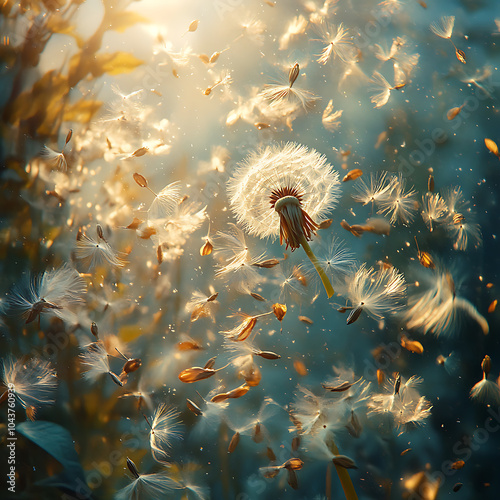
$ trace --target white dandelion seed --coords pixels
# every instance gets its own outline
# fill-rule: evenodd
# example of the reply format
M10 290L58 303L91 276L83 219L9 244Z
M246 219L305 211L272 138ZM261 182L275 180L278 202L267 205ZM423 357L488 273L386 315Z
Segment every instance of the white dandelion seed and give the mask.
M154 412L150 426L150 442L152 457L158 462L163 463L167 461L168 456L167 449L171 447L171 443L172 439L181 439L180 421L178 420L179 412L174 408L170 407L165 404L160 404Z
M351 273L356 264L355 254L350 251L345 245L345 242L334 236L327 244L322 241L319 247L315 246L316 253L319 262L322 267L331 281L345 281L345 277ZM308 271L312 271L310 264L306 263L305 266Z
M384 393L372 395L368 403L370 409L369 416L376 414L383 415L385 414L390 416L396 428L405 431L424 424L431 413L432 406L427 399L419 394L416 388L422 381L421 377L413 376L406 380L400 376L395 380L390 378L384 384Z
M35 409L45 405L52 405L55 401L55 395L57 387L57 376L55 370L48 361L44 361L38 358L32 358L26 361L22 359L15 360L11 355L2 361L3 368L2 381L3 385L7 387L13 387L16 398L25 409L29 407ZM1 402L7 397L7 390L0 397Z
M125 266L125 262L114 250L107 241L98 236L96 240L88 236L82 232L78 232L77 239L76 257L80 260L88 270L91 270L98 266L105 264L107 264L114 268L121 268Z
M81 363L85 370L82 374L83 378L91 383L95 383L102 375L109 374L114 383L119 386L123 386L123 384L115 373L111 371L108 358L108 353L103 342L99 341L100 342L94 342L86 346L86 350L80 355Z
M362 205L372 204L372 210L374 204L379 204L389 199L392 188L396 178L394 177L389 177L387 172L382 172L378 174L371 173L369 179L369 185L365 180L364 176L357 178L354 187L358 194L353 195L353 199L357 202L364 204Z
M393 175L390 185L390 189L387 197L385 197L378 202L380 209L377 213L387 215L391 215L390 221L393 225L398 221L405 225L407 225L413 221L415 213L418 207L418 204L415 198L416 191L412 188L405 192L406 181L401 174L397 177Z
M301 104L306 111L319 97L309 91L293 86L300 73L300 68L298 62L289 71L289 84L266 84L263 90L259 95L264 99L270 101L271 106L276 106L286 102L297 102Z
M127 457L127 466L132 474L134 479L130 484L117 492L114 496L115 500L124 500L155 499L166 498L167 493L175 487L175 483L168 476L166 471L162 471L150 474L140 474L134 462Z
M440 269L430 275L431 279L428 289L421 293L410 297L408 303L409 307L404 316L407 329L420 329L425 333L429 332L436 335L453 333L457 329L461 316L467 315L479 324L484 334L489 333L489 326L487 321L470 302L463 298L457 296L455 282L450 272L444 269Z
M422 198L423 209L421 214L424 221L431 233L434 228L433 224L443 222L446 218L448 209L444 200L438 193L426 193Z
M436 35L444 39L451 39L452 34L454 28L455 16L442 16L439 22L432 22L430 26L430 30Z
M364 263L352 278L348 278L348 286L347 295L352 304L352 310L347 319L347 324L351 324L358 319L362 311L366 311L371 316L377 319L383 319L386 314L394 314L402 308L406 290L406 284L403 274L400 274L394 267L386 268L376 271L372 268L367 268Z
M59 268L44 272L40 275L29 279L27 284L22 284L18 287L14 288L8 298L8 303L11 309L20 311L26 319L26 323L30 323L42 315L54 315L64 320L73 320L74 314L68 309L83 302L86 289L86 283L76 270L66 264Z
M331 59L339 58L342 62L346 62L350 61L355 50L348 29L341 23L336 27L326 22L322 22L322 23L315 25L317 31L320 37L320 40L327 44L318 56L317 62L324 65Z
M59 170L66 173L67 167L67 161L65 155L63 151L59 152L52 149L47 146L44 146L40 154L41 157L46 160Z

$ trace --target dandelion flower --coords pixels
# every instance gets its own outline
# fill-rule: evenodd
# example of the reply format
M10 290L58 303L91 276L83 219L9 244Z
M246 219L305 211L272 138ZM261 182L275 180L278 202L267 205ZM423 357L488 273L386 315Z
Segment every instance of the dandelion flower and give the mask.
M116 493L115 500L141 500L165 498L168 492L174 488L174 483L167 475L166 471L149 474L140 474L134 462L127 457L127 466L134 478L130 484Z
M18 288L14 288L8 299L10 307L15 310L20 310L25 317L27 324L39 318L41 314L51 314L66 320L72 319L73 315L67 308L82 302L86 289L86 283L77 271L65 263L62 267L45 272L29 281L28 285L22 285Z
M154 459L161 463L165 462L168 457L166 450L171 446L171 440L175 438L181 438L180 423L178 420L179 412L174 408L169 407L165 404L160 404L154 412L150 426L150 441L151 451Z
M231 205L238 219L251 234L255 234L262 238L275 238L279 235L281 244L285 243L292 251L302 246L318 271L326 288L326 278L308 244L318 227L318 220L324 218L337 203L340 192L340 183L338 175L327 162L326 158L315 151L294 143L288 143L283 146L268 147L252 154L239 167L233 177L229 180L228 189ZM333 289L326 292L333 296Z
M357 320L363 310L376 319L383 319L385 314L394 314L403 306L402 301L405 295L406 287L404 276L397 271L394 267L386 268L376 271L372 268L367 269L364 263L349 282L347 294L352 304L352 310L347 319L347 324L350 324Z
M16 397L25 410L26 408L36 409L44 405L49 405L55 403L55 394L57 387L57 377L56 372L52 367L50 363L37 358L32 358L25 362L22 359L16 360L12 357L8 357L2 361L3 367L2 382L4 386L14 389ZM1 402L6 396L8 391L6 391L0 398Z

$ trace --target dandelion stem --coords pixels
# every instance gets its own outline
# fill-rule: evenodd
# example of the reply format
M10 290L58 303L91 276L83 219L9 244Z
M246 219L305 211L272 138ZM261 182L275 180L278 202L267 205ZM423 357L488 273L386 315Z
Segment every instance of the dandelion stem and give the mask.
M304 235L301 235L300 242L305 252L314 266L324 286L327 293L328 298L331 298L335 293L329 279L309 245Z
M340 481L346 498L346 500L359 500L356 493L352 482L348 472L345 468L339 465L334 464ZM335 455L340 455L339 451L335 443L331 442L332 449Z

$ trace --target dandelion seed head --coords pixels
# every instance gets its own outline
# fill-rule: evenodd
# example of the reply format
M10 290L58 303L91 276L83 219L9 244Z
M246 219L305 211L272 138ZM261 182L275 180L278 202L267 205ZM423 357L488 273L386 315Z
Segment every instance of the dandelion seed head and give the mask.
M305 235L310 237L317 220L324 218L336 206L340 193L340 183L338 175L327 162L326 158L315 151L294 143L288 143L282 146L272 146L251 154L237 169L233 177L229 180L228 189L232 209L238 220L250 234L254 234L260 237L273 239L282 234L282 224L280 220L285 217L288 223L294 227L306 225ZM276 209L286 208L287 213L284 217ZM307 215L306 222L302 220L302 212ZM284 197L291 197L284 201Z

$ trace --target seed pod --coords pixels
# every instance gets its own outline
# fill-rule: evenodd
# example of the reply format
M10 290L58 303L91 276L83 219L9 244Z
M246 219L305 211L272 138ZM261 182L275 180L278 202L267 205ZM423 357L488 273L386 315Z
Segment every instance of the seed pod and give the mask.
M356 382L351 383L346 381L343 382L335 386L328 385L322 384L322 387L326 390L333 392L343 392L349 390Z
M403 450L400 455L400 456L404 456L405 455L412 450L412 448L408 448L404 450Z
M264 435L262 431L261 424L259 423L257 423L254 428L252 438L254 442L259 443L263 441Z
M193 383L200 380L206 379L212 376L216 373L216 370L211 369L207 369L199 367L194 367L183 370L178 377L181 382L188 383Z
M65 142L65 145L67 145L71 139L73 134L73 132L71 128L67 134Z
M300 436L296 436L292 439L292 443L291 446L293 451L297 451L299 449L301 440Z
M495 311L497 304L497 299L496 299L492 301L488 308L488 313L493 313Z
M253 292L249 294L254 298L254 299L259 301L264 302L267 300L259 294Z
M251 387L254 387L259 385L262 378L262 375L260 369L255 365L253 365L250 371L244 375L244 378L247 385Z
M114 373L110 371L111 372L108 372L111 378L118 386L123 387L124 384L123 383L118 376Z
M484 140L487 149L498 157L500 158L500 156L499 149L497 145L493 140L486 138Z
M464 467L465 463L463 460L457 460L451 465L451 469L456 470L462 469Z
M190 399L186 399L186 404L188 409L197 416L199 416L203 415L203 413L201 409L192 401Z
M428 180L428 191L430 192L434 192L435 184L434 180L434 176L431 174L430 173Z
M220 56L222 52L218 51L215 51L211 56L209 60L209 63L215 63L218 59Z
M195 20L191 22L188 28L188 31L191 32L195 32L197 29L199 24L199 20Z
M297 490L298 488L298 481L297 476L294 470L292 469L288 469L287 472L288 472L288 476L287 481L290 486L294 489Z
M361 314L364 308L360 305L351 310L346 322L348 326L349 325L353 323L358 319Z
M414 341L407 338L405 334L402 334L401 337L400 342L401 346L409 351L414 353L421 354L425 351L422 345L419 341Z
M337 455L339 456L335 456L332 460L335 466L339 466L344 468L347 469L357 469L357 466L356 466L354 461L348 457L344 455Z
M330 227L333 221L333 219L326 219L319 223L318 229L326 229Z
M208 360L204 366L204 369L212 369L214 365L216 360L216 355Z
M207 303L210 302L212 302L216 300L218 296L219 293L217 292L215 292L207 298Z
M465 52L459 49L456 49L456 56L458 60L464 64L466 64L466 57Z
M486 377L488 376L491 370L491 358L487 355L486 355L483 360L481 364L481 367Z
M262 130L268 128L270 128L271 125L267 123L261 122L258 122L254 123L254 125L258 130Z
M123 371L128 374L134 372L141 367L142 364L141 359L135 358L137 359L130 359L125 363L123 367Z
M401 382L401 375L402 374L398 373L394 386L394 395L400 394L399 393Z
M360 437L362 432L363 428L358 418L354 412L353 409L349 418L348 425L346 426L348 431L353 437L358 438Z
M146 178L142 175L138 173L134 173L133 176L134 179L137 184L141 187L146 188L148 187L148 183Z
M213 246L211 242L207 239L205 243L200 249L200 255L202 256L206 256L211 254L213 250Z
M232 453L235 449L239 442L240 438L240 433L238 432L236 432L233 436L229 444L228 449L228 453Z
M96 323L94 322L92 322L91 327L91 332L98 340L98 327Z
M308 372L306 367L304 363L303 362L299 360L295 360L293 364L294 368L299 375L302 376L306 376Z
M276 456L272 449L269 447L267 447L266 456L267 454L268 459L272 462L276 460Z
M246 340L252 331L257 321L257 318L253 317L248 317L243 321L241 326L239 330L238 331L237 335L235 335L237 341L242 341Z
M302 322L311 325L313 324L313 320L306 316L298 316L298 319Z
M376 374L377 377L377 381L379 385L382 385L385 380L385 375L383 371L379 369L378 368Z
M140 157L144 155L148 152L149 148L147 147L141 147L133 152L130 156L131 157Z
M289 87L291 88L298 77L300 72L300 67L298 63L294 63L296 64L290 69L289 74Z
M280 355L270 351L257 351L259 352L255 352L254 354L261 357L265 359L272 360L280 359L281 357Z
M163 249L161 244L157 246L157 258L158 264L162 264L163 260Z
M301 459L297 458L293 457L295 458L291 458L284 463L281 467L290 470L298 470L302 469L303 465L303 461Z
M279 264L279 261L280 260L272 258L274 259L268 259L258 263L254 263L253 266L261 268L272 268Z
M99 224L97 224L96 227L96 231L98 238L99 238L105 241L104 235L103 233L103 229L101 225Z
M285 316L287 311L287 306L283 304L276 303L272 305L272 307L273 311L277 319L281 322Z
M457 483L453 486L453 492L458 492L462 487L463 485L464 484L459 482Z
M137 468L135 464L132 460L127 457L127 466L130 472L131 472L135 479L139 479L140 475Z

